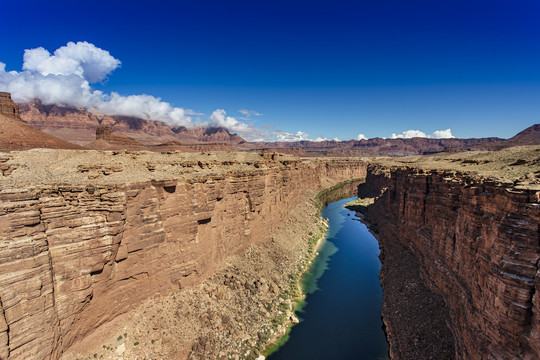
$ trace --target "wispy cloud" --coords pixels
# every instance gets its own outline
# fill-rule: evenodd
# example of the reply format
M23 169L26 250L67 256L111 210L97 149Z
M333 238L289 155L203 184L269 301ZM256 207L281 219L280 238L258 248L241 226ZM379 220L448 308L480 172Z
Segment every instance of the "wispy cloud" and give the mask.
M244 120L252 120L253 116L254 117L262 116L263 114L258 112L246 109L241 109L237 111L244 116L240 117L237 117Z

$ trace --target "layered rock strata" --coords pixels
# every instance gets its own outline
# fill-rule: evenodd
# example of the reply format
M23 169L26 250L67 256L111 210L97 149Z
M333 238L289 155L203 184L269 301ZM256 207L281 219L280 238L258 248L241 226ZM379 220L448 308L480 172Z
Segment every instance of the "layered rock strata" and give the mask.
M172 127L163 122L127 116L112 116L90 112L84 109L54 105L46 105L36 99L32 102L19 104L21 115L23 119L33 126L56 137L82 145L86 144L94 140L94 132L97 126L108 126L114 132L129 136L144 144L159 144L165 142L177 140L184 142L216 142L230 144L237 144L245 141L238 135L229 133L227 129L219 127L215 128L208 127L188 128L182 126Z
M11 98L11 94L6 92L0 92L0 113L5 115L18 116L19 116L19 109L17 105L13 102Z
M368 211L368 217L378 232L383 244L394 242L402 244L418 260L420 273L429 287L443 298L448 309L456 344L455 357L461 359L540 359L540 298L539 294L540 282L539 262L540 256L539 228L540 218L538 157L539 147L520 152L500 167L500 178L496 178L496 157L503 158L508 154L502 153L469 155L471 159L449 158L447 163L434 167L418 165L407 159L398 164L373 164L368 167L367 188L384 191ZM482 176L482 170L469 173L455 172L449 164L473 159L485 165L484 173L492 176ZM399 332L399 315L388 311L389 307L385 305L384 316L391 333ZM391 352L394 359L404 359L401 344L394 342ZM383 260L383 274L392 265ZM434 330L441 324L432 324ZM416 339L407 339L410 345ZM386 293L385 282L383 278L383 288ZM514 182L507 181L514 176Z
M128 152L104 152L36 150L11 154L3 162L12 169L0 179L0 357L6 359L56 359L70 346L96 329L131 310L153 295L192 287L215 273L229 256L240 253L251 244L275 232L302 198L306 188L319 189L341 180L364 177L366 165L363 161L334 159L303 161L297 158L267 154L164 154Z

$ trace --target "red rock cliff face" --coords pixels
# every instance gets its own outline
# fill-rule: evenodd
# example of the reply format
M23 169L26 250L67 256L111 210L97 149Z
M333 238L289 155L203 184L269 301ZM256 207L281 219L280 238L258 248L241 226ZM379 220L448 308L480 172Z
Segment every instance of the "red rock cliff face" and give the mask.
M537 191L515 189L512 184L501 184L471 179L464 176L433 171L425 172L403 168L385 172L376 166L369 166L366 186L372 189L383 189L384 193L369 210L369 218L376 224L381 236L390 241L399 241L418 257L423 274L432 290L442 295L450 310L453 330L457 341L456 357L461 359L540 359L540 274L539 269L540 248L539 239L540 207Z
M69 346L95 329L131 309L153 294L191 286L202 281L222 265L227 257L242 250L252 243L269 235L281 224L306 187L321 188L323 182L365 177L366 165L359 161L324 160L311 162L291 161L270 165L262 170L178 180L120 185L42 186L17 189L1 189L0 197L0 359L56 359Z

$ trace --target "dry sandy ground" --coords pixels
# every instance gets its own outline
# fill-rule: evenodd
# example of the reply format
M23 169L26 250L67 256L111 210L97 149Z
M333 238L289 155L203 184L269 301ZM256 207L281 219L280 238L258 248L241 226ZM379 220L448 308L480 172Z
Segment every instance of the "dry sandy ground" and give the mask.
M0 177L0 187L19 187L31 185L60 184L80 185L95 184L122 184L153 180L159 181L232 172L252 171L270 166L283 166L283 162L300 161L298 157L279 154L273 160L266 154L247 152L209 152L187 153L179 151L158 152L121 150L117 151L35 149L26 151L16 151L0 153L0 168L6 176ZM426 156L416 156L397 158L382 157L366 158L355 158L380 164L386 167L412 167L424 170L443 170L449 173L466 173L471 175L532 188L540 187L540 145L509 148L494 152L482 151L473 151L453 154L443 153Z
M285 166L282 162L301 161L297 157L282 155L277 155L271 160L271 154L265 154L246 152L210 152L188 153L177 151L160 152L119 150L118 151L34 149L32 150L0 153L0 170L4 171L4 176L0 178L0 188L34 186L53 184L85 185L92 184L107 185L137 183L151 180L161 181L210 175L224 175L230 172L241 173L245 171L262 170L269 167L280 167Z
M449 177L452 173L465 173L472 177L476 177L493 180L504 183L512 183L518 188L526 188L540 190L540 145L511 147L498 151L473 151L453 154L443 153L426 156L416 156L397 158L378 157L371 160L372 163L380 164L387 168L396 167L410 167L425 171L438 170L448 172Z

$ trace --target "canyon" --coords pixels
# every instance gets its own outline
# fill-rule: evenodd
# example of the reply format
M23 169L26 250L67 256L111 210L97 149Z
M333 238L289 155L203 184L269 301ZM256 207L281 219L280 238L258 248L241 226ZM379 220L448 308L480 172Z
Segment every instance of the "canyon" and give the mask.
M291 292L287 278L304 265L307 240L318 223L315 192L344 180L368 176L360 191L376 195L375 203L367 208L367 217L383 248L382 282L386 297L383 312L393 359L430 358L437 354L459 359L534 359L539 357L539 319L538 315L540 192L539 146L514 148L496 152L449 154L413 158L337 159L300 159L292 156L264 153L162 153L125 151L37 150L6 153L2 161L11 170L1 178L2 211L0 215L1 246L0 295L2 309L0 354L3 358L80 359L85 349L105 348L98 356L117 353L113 338L156 339L157 351L163 358L235 358L228 351L255 355L280 327L271 328L272 318L284 311L290 317L292 307L282 295ZM391 311L399 300L390 294L427 286L422 296L437 306L423 315L428 337L422 339L406 330L419 327L400 323L408 314ZM392 267L392 244L399 244L417 263L418 277L405 262L396 270L414 278L410 284L392 284L388 269ZM169 327L185 330L178 343L165 325L169 318L179 321ZM143 351L142 345L122 345L122 355ZM239 350L232 340L226 350L216 345L237 338L243 343ZM231 303L238 304L233 316L222 310ZM191 334L184 322L200 327ZM426 356L421 343L435 349ZM437 338L446 332L446 344ZM432 323L433 318L448 326Z
M376 199L363 210L382 247L381 281L384 292L383 314L392 359L454 358L459 359L540 359L539 269L540 251L540 149L538 145L514 147L497 151L476 151L396 158L304 158L267 151L233 152L240 143L211 143L221 151L209 152L192 138L190 144L171 142L144 152L126 135L111 133L111 127L98 127L95 149L113 144L118 148L109 151L87 150L36 130L20 118L8 94L0 93L0 120L3 151L0 162L0 359L82 359L103 358L254 359L295 319L292 311L297 277L309 263L310 244L322 237L325 228L318 214L317 193L344 181L367 177L358 195ZM504 144L490 141L495 148L538 141L536 124ZM179 151L179 146L189 146L192 152ZM324 142L316 151L326 151Z

